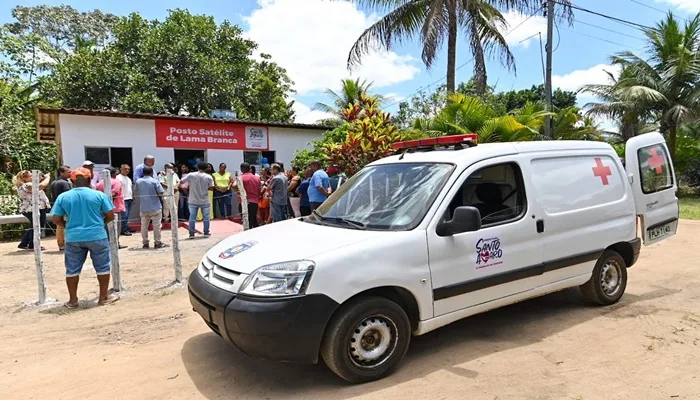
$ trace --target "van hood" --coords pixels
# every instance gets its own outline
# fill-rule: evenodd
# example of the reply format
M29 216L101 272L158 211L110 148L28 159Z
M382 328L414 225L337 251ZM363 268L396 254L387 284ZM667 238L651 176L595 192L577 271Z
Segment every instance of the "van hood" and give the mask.
M321 225L295 219L263 226L236 234L223 240L207 251L206 256L210 261L232 271L244 274L249 274L261 266L283 262L307 259L313 261L313 256L367 240L376 239L383 235L392 234L392 232L358 230L340 227Z

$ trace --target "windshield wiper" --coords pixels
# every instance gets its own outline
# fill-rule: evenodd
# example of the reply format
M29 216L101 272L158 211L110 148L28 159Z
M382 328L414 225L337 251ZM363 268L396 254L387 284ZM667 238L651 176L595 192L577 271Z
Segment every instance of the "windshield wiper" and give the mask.
M355 229L365 230L366 228L365 224L361 222L351 220L338 217L327 217L323 216L315 210L311 212L318 221L329 221L339 223L344 223L345 225L353 227Z

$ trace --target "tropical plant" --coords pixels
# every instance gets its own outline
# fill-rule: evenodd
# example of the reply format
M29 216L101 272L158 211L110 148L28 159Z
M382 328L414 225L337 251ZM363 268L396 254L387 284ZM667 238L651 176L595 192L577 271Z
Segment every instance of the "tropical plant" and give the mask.
M599 130L592 119L584 118L576 107L571 107L552 113L545 111L542 103L526 103L523 108L501 116L493 110L490 105L478 98L455 93L448 96L447 105L433 118L419 118L414 121L414 129L425 131L429 136L453 135L457 134L476 133L478 142L482 143L495 142L504 142L545 139L543 129L545 116L551 116L553 123L552 140L598 140L600 136Z
M647 60L628 51L618 53L612 57L613 64L621 66L623 73L610 87L593 88L593 92L600 95L604 102L592 108L605 114L617 117L623 125L628 123L643 122L646 116L658 124L661 131L666 137L671 159L675 156L678 129L683 123L697 121L700 117L700 28L700 12L681 27L679 20L670 13L654 27L643 30L647 38Z
M634 73L632 69L623 68L619 74L619 78L609 71L605 71L611 84L586 84L579 91L597 96L602 101L596 102L590 102L584 105L585 114L588 116L609 118L617 123L618 132L609 134L614 142L625 142L631 138L647 131L652 114L650 109L646 108L637 98L634 92L622 89L618 84L621 80L625 82L632 78Z
M497 55L503 65L515 71L515 63L502 32L507 25L504 17L499 9L513 9L523 12L530 12L541 9L541 1L535 0L355 0L358 4L387 14L365 30L351 48L348 58L348 66L359 64L363 55L369 52L378 44L387 49L402 43L405 39L419 36L422 47L422 60L427 68L431 68L445 40L447 40L447 69L446 86L448 92L455 92L456 56L457 40L460 28L467 37L474 60L474 73L480 93L486 89L487 76L485 65L486 55ZM568 0L563 0L558 4L564 4L564 14L572 15Z
M374 98L362 95L356 104L351 104L343 110L343 115L348 122L342 126L346 131L346 137L341 143L326 143L323 147L326 153L326 158L329 163L341 165L348 176L352 176L367 164L391 154L395 151L391 146L393 142L404 140L404 136L392 122L388 113L382 112L379 108L379 102Z
M349 105L357 104L362 96L374 98L378 104L384 99L378 95L370 95L369 92L373 83L358 79L353 80L351 79L343 79L341 82L341 90L337 92L331 89L326 89L325 94L329 96L331 100L331 104L319 102L314 104L313 109L333 115L330 119L334 119L337 121L341 121L345 120L343 112Z

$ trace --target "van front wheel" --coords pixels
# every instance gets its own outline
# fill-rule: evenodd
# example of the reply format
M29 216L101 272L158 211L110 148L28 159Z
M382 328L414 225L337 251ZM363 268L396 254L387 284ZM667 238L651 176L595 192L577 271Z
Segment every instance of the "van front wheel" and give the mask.
M327 328L321 347L321 356L329 368L340 377L352 383L360 383L379 379L385 376L402 360L409 346L411 333L410 322L404 310L394 302L381 297L361 297L343 306L332 318Z
M590 280L585 284L580 286L582 293L587 300L593 303L603 305L610 305L616 303L622 296L626 288L627 280L627 266L620 254L613 250L606 250L598 261L594 269Z

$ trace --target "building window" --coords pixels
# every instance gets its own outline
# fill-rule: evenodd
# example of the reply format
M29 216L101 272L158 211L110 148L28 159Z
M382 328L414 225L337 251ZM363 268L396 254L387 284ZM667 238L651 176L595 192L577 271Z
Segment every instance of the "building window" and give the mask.
M245 163L247 163L251 165L258 165L260 164L261 156L261 152L257 151L244 151L243 154L243 158Z
M110 165L110 149L107 147L85 147L85 159L90 161L95 164L106 165Z

